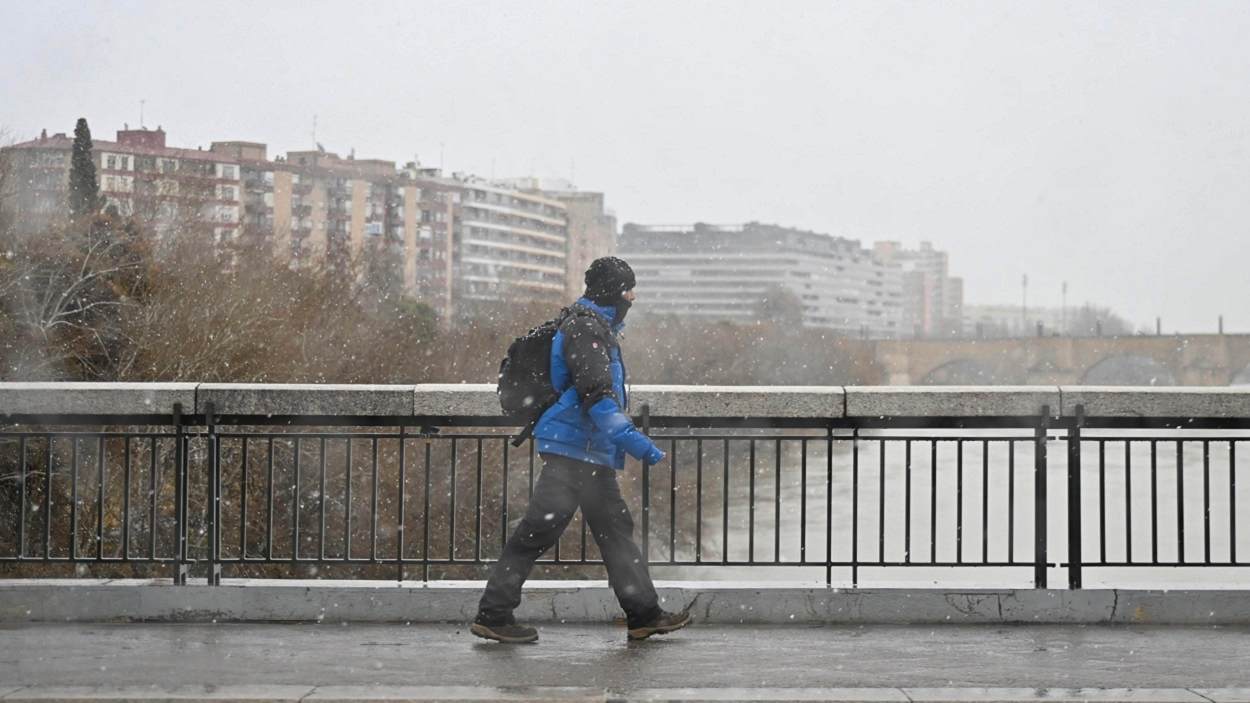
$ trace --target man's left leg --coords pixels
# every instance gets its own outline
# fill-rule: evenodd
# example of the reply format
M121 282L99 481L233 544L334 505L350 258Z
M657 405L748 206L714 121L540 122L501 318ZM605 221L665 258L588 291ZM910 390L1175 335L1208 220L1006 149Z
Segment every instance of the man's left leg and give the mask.
M563 457L543 455L544 467L535 486L532 498L525 515L507 542L500 558L492 571L479 604L479 613L471 630L479 636L506 641L531 641L528 636L497 636L504 628L516 629L512 612L521 602L522 586L539 556L555 544L567 526L577 508L580 478L579 470Z

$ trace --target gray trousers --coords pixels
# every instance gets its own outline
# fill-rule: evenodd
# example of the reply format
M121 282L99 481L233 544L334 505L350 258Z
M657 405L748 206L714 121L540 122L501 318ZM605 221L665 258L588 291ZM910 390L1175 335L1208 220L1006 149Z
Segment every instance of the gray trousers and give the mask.
M512 611L520 604L522 586L537 559L556 543L579 507L599 548L606 566L610 583L632 628L648 623L661 612L647 564L633 538L634 523L620 492L615 469L552 454L543 454L544 467L538 479L526 514L505 545L502 556L493 570L479 605L478 621L488 624L513 623Z

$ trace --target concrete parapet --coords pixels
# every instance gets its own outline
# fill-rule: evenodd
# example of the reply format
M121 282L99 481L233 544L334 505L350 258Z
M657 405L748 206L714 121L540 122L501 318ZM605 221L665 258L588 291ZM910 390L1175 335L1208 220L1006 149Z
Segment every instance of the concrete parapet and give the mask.
M194 412L197 383L105 383L83 382L2 382L0 386L0 415L130 415L171 414L174 403L181 403L185 414Z
M656 586L663 606L670 610L689 609L701 622L767 624L817 623L828 624L863 623L897 624L952 623L1137 623L1187 625L1250 624L1250 591L1190 590L1186 591L999 589L917 589L843 590L826 588L660 582ZM467 622L474 617L483 582L339 582L254 580L237 579L220 586L195 585L173 586L166 582L135 580L0 580L0 622L170 621L175 622L265 621L316 622ZM604 581L562 582L529 582L516 617L529 622L608 622L621 614L615 596Z
M1086 415L1106 417L1170 417L1243 418L1250 417L1250 390L1237 388L1185 387L1130 387L1060 386L1063 414L1075 415L1077 405L1084 405Z
M212 403L217 414L249 415L372 416L392 417L413 415L413 386L405 385L269 384L227 384L205 383L198 386L196 393L196 408L198 413L205 412L208 404Z
M636 414L645 402L656 418L769 418L802 419L910 417L1033 417L1048 405L1053 416L1072 416L1079 403L1090 417L1250 418L1250 389L1197 387L974 386L716 386L632 385L630 410ZM185 413L204 413L211 402L217 414L246 416L463 417L499 418L500 412L493 384L352 385L313 384L121 383L46 383L0 382L0 416L169 415L175 403L181 403Z
M639 385L632 388L630 409L636 413L643 403L649 404L651 415L661 417L717 418L775 417L780 418L839 418L844 416L844 389L839 386L699 386L677 385Z
M846 391L846 417L886 417L893 416L918 417L1033 416L1039 415L1043 406L1049 405L1052 415L1059 415L1061 397L1057 386L847 386Z
M679 385L632 385L630 389L630 411L637 414L645 403L654 417L725 418L763 417L808 418L843 417L843 389L839 386L806 387L800 386L701 386ZM421 384L416 387L415 414L419 416L469 416L498 417L500 412L494 384Z
M495 384L420 384L415 387L414 414L418 416L456 416L497 417L502 415Z

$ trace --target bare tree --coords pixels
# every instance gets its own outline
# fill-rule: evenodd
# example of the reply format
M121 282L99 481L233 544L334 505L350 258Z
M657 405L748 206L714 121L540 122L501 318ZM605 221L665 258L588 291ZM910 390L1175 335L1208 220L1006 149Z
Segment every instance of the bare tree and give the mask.
M1133 329L1131 324L1108 308L1096 306L1086 303L1081 308L1077 309L1068 323L1068 334L1076 336L1093 336L1098 335L1115 336L1132 334Z
M134 226L103 216L66 228L54 228L40 237L22 238L6 254L6 264L0 271L0 304L3 310L0 325L7 328L3 351L7 362L6 375L21 378L50 378L68 376L88 378L107 376L122 342L119 322L123 308L133 306L142 281L143 245Z

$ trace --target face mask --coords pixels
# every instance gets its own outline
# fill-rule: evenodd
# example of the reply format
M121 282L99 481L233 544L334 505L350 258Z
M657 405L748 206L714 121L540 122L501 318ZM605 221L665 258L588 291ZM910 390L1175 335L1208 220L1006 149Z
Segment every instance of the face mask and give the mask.
M615 306L616 312L615 324L622 324L632 304L632 302L622 296L617 302Z

